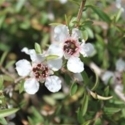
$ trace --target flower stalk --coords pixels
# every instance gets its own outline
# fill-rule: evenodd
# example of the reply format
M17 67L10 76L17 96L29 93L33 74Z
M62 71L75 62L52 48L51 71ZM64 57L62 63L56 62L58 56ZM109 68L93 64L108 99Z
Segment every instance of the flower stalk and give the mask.
M82 12L86 2L86 0L82 0L80 6L77 16L77 20L78 24L77 22L76 27L80 26L79 25L80 20L82 16Z

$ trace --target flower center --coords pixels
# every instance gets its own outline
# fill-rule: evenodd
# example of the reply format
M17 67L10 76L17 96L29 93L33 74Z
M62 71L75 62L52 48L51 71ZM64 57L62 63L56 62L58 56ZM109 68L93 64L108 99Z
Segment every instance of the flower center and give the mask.
M49 75L49 69L47 65L42 64L38 64L34 67L33 68L32 70L35 76L35 78L39 80L44 79Z
M72 55L76 53L78 51L79 47L76 41L77 40L70 39L66 41L65 40L63 48L64 52L68 54L68 55Z

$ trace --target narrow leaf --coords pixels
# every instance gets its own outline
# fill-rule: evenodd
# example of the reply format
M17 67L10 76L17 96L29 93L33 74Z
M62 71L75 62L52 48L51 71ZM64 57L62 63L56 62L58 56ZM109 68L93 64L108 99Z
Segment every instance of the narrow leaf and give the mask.
M35 43L35 49L38 54L41 54L42 52L40 45L37 43Z
M114 96L105 97L101 96L96 93L93 92L89 90L90 95L94 98L96 99L103 100L108 100L112 98Z
M91 7L89 8L93 9L93 10L97 15L98 13L98 15L100 18L108 23L112 22L111 21L111 20L108 15L101 10L101 9L96 6L90 5L85 6L87 7Z
M14 60L12 61L11 61L8 63L7 64L5 67L6 69L13 65L15 62L15 60Z
M0 75L0 90L4 89L3 88L3 84L4 80L2 75Z
M86 94L85 93L83 100L82 109L81 107L82 113L83 117L86 113L88 108L89 96Z
M2 56L0 60L0 65L2 65L8 53L9 52L5 51Z
M12 109L8 109L0 110L0 118L5 117L17 112L19 109L20 108L10 108Z
M98 84L99 79L97 74L95 72L96 80L92 89L91 88L92 91L95 90Z
M78 87L76 83L73 83L70 90L70 95L73 96L77 91Z
M0 123L3 125L8 125L8 124L5 118L0 118Z
M49 60L56 59L60 56L54 55L50 55L46 57L46 60Z

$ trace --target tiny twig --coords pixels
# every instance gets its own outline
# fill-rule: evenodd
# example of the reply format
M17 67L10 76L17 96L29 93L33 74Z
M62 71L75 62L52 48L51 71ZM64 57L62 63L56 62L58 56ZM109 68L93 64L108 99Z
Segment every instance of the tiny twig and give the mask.
M82 12L85 5L86 0L82 0L80 6L77 16L77 20L78 22L76 26L77 28L79 25L79 23L82 16Z
M15 76L10 73L4 68L1 66L0 69L3 73L9 76L13 79L15 79Z

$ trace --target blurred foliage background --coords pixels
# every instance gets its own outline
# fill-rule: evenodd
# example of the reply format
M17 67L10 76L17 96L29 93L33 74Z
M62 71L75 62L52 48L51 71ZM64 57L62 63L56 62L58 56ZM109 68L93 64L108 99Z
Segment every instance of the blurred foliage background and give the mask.
M105 86L100 78L98 81L98 85L95 90L95 92L101 95L105 96L109 96L113 95L112 99L105 101L95 99L89 96L85 96L85 89L81 87L81 83L76 86L72 85L72 89L77 88L77 91L73 95L71 94L75 92L70 93L71 85L72 81L70 76L66 73L60 72L61 77L64 81L63 87L61 91L53 94L48 91L42 84L39 91L36 95L29 95L23 92L22 86L20 84L14 88L13 95L11 98L6 94L4 95L5 103L0 105L1 107L5 105L10 104L14 107L21 107L21 108L13 119L6 117L7 122L11 124L20 125L63 125L90 125L124 125L125 117L125 102L118 98L110 85ZM16 61L23 58L29 58L23 53L20 52L23 47L34 48L34 43L36 42L40 44L42 49L46 49L49 44L53 41L53 26L49 25L51 23L61 23L66 24L65 18L66 16L73 20L77 15L79 7L81 0L69 0L65 3L62 3L61 0L0 0L0 57L4 52L8 52L4 61L3 66L6 66L8 62L12 61ZM104 70L110 70L115 71L115 62L120 58L125 59L125 11L123 11L125 4L125 0L122 0L120 6L118 0L87 0L84 9L81 20L82 23L80 27L83 34L83 38L90 42L94 45L96 49L96 53L93 57L88 59L82 58L85 63L85 70L88 75L88 79L92 79L89 86L92 87L96 78L93 70L89 67L88 62L93 62L97 65ZM5 79L5 84L4 89L13 82L9 79ZM11 68L15 69L12 65L12 67L8 66L6 70L14 72ZM2 124L7 124L5 119L0 118ZM84 110L81 114L80 110ZM125 84L125 78L124 81Z

